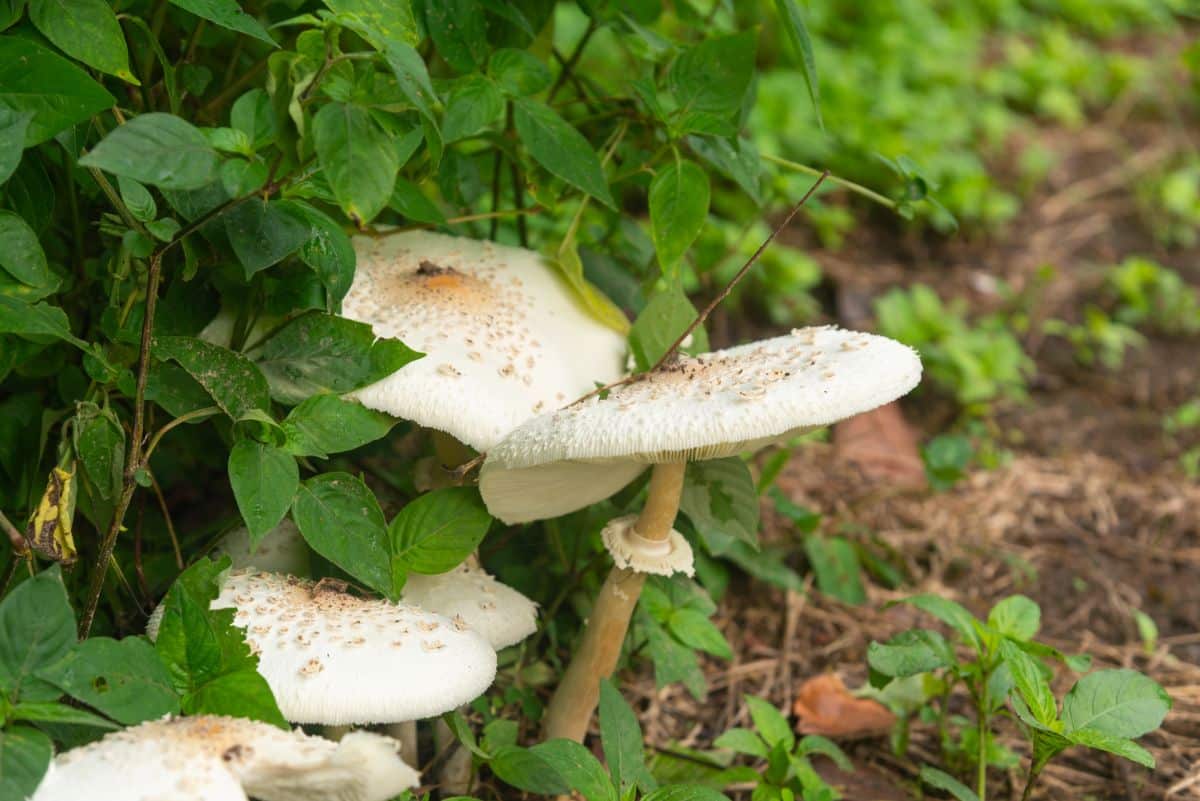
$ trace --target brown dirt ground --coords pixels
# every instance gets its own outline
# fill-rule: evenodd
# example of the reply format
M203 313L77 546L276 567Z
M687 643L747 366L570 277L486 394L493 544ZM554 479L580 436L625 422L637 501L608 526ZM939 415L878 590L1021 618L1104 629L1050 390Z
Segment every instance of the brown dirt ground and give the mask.
M1167 688L1175 704L1162 729L1141 741L1157 756L1154 773L1105 755L1074 749L1046 770L1036 797L1043 799L1200 799L1200 486L1177 469L1178 446L1162 436L1161 415L1200 391L1199 341L1154 338L1116 373L1081 368L1061 343L1029 337L1025 343L1039 366L1027 403L1000 403L993 424L1013 456L1007 467L977 472L948 493L905 493L865 481L855 468L837 463L829 445L811 445L797 452L778 481L792 499L822 513L829 531L850 524L892 547L913 579L897 593L873 584L867 604L850 608L815 591L801 597L747 581L727 594L718 618L737 655L733 663L705 662L713 692L699 705L679 686L657 691L648 672L631 678L649 743L705 748L724 729L749 722L742 694L758 694L788 708L800 680L832 670L853 687L865 683L865 646L918 623L913 612L884 602L922 591L938 591L983 615L991 604L1014 591L1029 595L1043 606L1043 638L1066 652L1091 652L1098 667L1127 666L1146 672ZM1187 143L1188 133L1170 125L1130 125L1131 110L1119 106L1082 132L1046 131L1043 139L1058 150L1061 161L1005 232L985 237L933 240L886 226L863 226L843 251L814 253L835 285L871 295L894 285L926 282L982 311L999 305L993 278L1022 290L1041 264L1056 263L1060 274L1038 295L1034 316L1072 318L1097 288L1097 268L1135 252L1151 256L1196 281L1200 276L1198 252L1164 252L1142 225L1130 185L1136 174ZM916 797L914 777L922 762L938 762L935 732L918 724L907 755L897 758L880 738L846 745L859 770L832 776L851 801L890 801ZM923 440L945 429L956 410L928 391L905 405ZM1146 653L1132 617L1133 609L1150 614L1161 631L1157 647ZM796 533L764 506L764 539L798 542ZM993 798L1018 798L1020 777L993 774ZM1006 744L1021 750L1016 729L1004 733ZM811 245L803 232L790 234L792 244ZM1063 693L1072 680L1064 674L1055 689ZM718 332L739 327L726 320Z

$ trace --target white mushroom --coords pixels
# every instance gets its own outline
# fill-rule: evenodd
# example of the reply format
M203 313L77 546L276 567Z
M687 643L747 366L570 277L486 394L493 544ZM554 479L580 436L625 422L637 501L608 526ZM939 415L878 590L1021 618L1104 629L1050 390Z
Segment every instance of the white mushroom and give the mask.
M537 619L537 605L521 593L501 583L481 568L471 565L469 561L448 572L436 575L409 574L402 595L403 601L449 618L458 626L465 626L480 633L497 650L517 644L536 631Z
M485 451L516 426L544 410L561 406L561 398L572 398L621 375L625 346L624 337L593 318L549 265L535 252L488 242L419 231L353 239L358 261L354 282L342 305L344 316L371 324L377 336L397 338L426 355L386 378L353 394L365 405L448 434L477 450Z
M285 517L276 527L265 534L256 547L251 548L248 528L242 527L231 530L218 543L212 552L215 557L230 556L234 568L254 567L262 571L304 576L310 573L310 553L296 525L289 517Z
M110 734L91 744L58 755L31 801L246 801L249 797L264 801L385 801L419 784L419 775L400 758L395 740L367 732L354 732L337 742L245 719L215 716L200 716L153 721Z
M646 505L639 516L611 521L603 537L617 564L600 591L579 648L548 709L545 721L546 736L582 740L596 703L599 679L611 674L646 573L691 572L692 555L686 540L674 528L687 462L744 453L879 406L906 394L920 381L921 364L914 350L883 337L826 327L795 330L789 335L689 358L682 356L631 382L520 426L489 451L481 472L480 489L490 512L509 524L563 515L610 496L654 464Z
M265 572L231 571L212 609L235 608L234 624L244 629L247 643L259 658L259 671L270 685L283 716L292 722L335 725L402 722L436 716L475 699L491 685L496 671L496 652L482 635L453 620L409 605L361 598L345 591L334 582L316 582ZM155 612L146 630L155 639L162 613Z

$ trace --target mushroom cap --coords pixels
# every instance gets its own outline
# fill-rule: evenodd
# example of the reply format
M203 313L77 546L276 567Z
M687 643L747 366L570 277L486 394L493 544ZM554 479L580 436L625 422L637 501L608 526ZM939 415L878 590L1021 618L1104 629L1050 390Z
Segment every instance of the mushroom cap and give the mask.
M57 756L31 801L246 801L250 797L264 801L383 801L419 784L419 775L400 758L396 740L367 732L353 732L338 742L245 719L208 715L152 721L106 735L100 740Z
M371 324L377 336L397 338L426 355L386 378L353 394L364 405L447 433L477 450L485 451L516 426L539 413L548 411L622 375L625 338L592 317L553 269L534 251L422 231L353 239L358 260L354 282L343 302L343 316Z
M308 575L311 567L310 552L297 527L290 517L285 517L277 526L266 533L255 548L251 548L248 528L240 527L229 531L218 543L212 553L217 557L227 555L231 557L233 568L253 567L263 571L296 575Z
M402 600L443 616L462 619L468 626L488 639L494 649L498 650L518 643L535 632L537 625L537 604L516 590L503 584L482 569L465 563L450 571L435 575L409 574L403 591Z
M496 653L485 637L468 627L463 620L435 614L410 605L357 597L327 582L314 582L290 576L245 570L231 571L211 609L235 608L234 624L244 629L246 642L259 658L258 670L267 681L285 718L293 722L335 725L402 722L436 716L473 700L489 688L496 673ZM161 615L154 615L146 631L155 639Z
M511 524L563 515L608 497L632 481L648 464L712 459L754 450L816 427L824 426L895 400L915 387L921 375L921 362L913 349L881 336L824 327L798 329L787 335L675 361L610 391L603 400L599 395L521 425L489 451L481 471L480 490L490 513Z

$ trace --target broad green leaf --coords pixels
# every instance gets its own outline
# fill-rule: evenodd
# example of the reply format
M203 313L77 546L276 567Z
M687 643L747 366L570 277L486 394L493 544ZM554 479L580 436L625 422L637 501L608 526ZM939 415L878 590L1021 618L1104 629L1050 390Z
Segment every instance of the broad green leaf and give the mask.
M265 341L255 353L259 367L266 376L272 397L285 404L297 404L313 395L324 393L344 393L375 382L395 372L420 355L397 340L376 338L369 325L330 315L315 313L298 317Z
M393 586L388 532L383 513L374 495L360 479L349 474L336 472L315 476L302 483L293 504L292 515L303 537L314 550L364 584L394 600L400 595Z
M36 340L48 337L69 342L84 350L90 350L89 344L75 337L70 331L68 319L64 311L60 308L43 303L30 304L16 298L0 294L0 334L8 333Z
M326 288L335 311L352 284L356 263L356 256L350 238L336 221L306 203L283 201L292 213L308 221L310 228L310 237L299 249L298 254L301 260L310 267Z
M16 111L0 106L0 185L4 184L16 169L22 157L27 130L34 115L33 111Z
M681 682L697 700L703 700L707 694L708 684L703 672L700 667L695 653L669 634L664 627L647 614L640 613L639 622L645 631L647 639L647 651L654 663L656 687L661 688L675 682Z
M201 131L181 118L165 113L151 112L136 117L113 130L79 161L80 166L97 168L169 190L186 190L203 188L216 177L219 157Z
M254 197L240 203L229 210L222 217L226 234L247 278L281 261L311 239L313 231L308 219L292 212L298 204L267 201Z
M707 173L693 162L681 160L669 164L658 172L651 184L649 194L649 205L652 231L658 260L664 274L671 281L677 274L680 260L703 229L708 214L710 193Z
M26 726L12 726L0 731L0 798L17 800L30 798L37 788L49 767L53 752L53 744L47 735L36 729Z
M409 502L389 524L389 533L393 563L399 563L401 570L427 574L441 574L453 569L475 550L489 529L492 521L476 489L468 487L452 487L430 491Z
M183 712L190 715L207 714L256 719L282 727L287 727L266 680L255 668L243 668L223 673L198 687L183 699Z
M482 67L487 59L488 48L484 15L475 0L422 0L424 24L439 53L446 62L459 73L469 73Z
M724 555L738 542L752 546L756 546L759 515L758 498L751 475L745 463L738 456L690 463L687 468L680 506L714 555Z
M813 569L819 590L848 604L863 604L867 598L862 580L861 569L857 553L849 541L841 537L827 537L814 534L804 538L805 555Z
M154 338L153 353L157 359L175 361L210 395L215 403L236 422L253 409L267 410L271 401L267 380L255 364L241 354L196 338L172 336Z
M656 364L678 338L697 317L695 308L678 285L672 285L652 295L629 331L629 344L638 369L644 371ZM680 349L691 353L707 351L708 347L707 336L702 325L693 332L691 342Z
M172 4L224 28L245 34L273 46L277 44L258 20L244 12L236 0L169 0Z
M361 403L330 394L323 394L310 397L292 410L282 424L287 437L285 449L298 456L314 456L325 459L329 454L351 450L385 436L398 421L392 416L364 407Z
M1045 727L1052 727L1058 716L1057 705L1047 678L1043 672L1042 665L1033 657L1022 650L1012 641L1005 639L1000 642L999 652L1003 662L1007 665L1015 686L1035 719Z
M0 602L0 691L11 701L39 702L56 700L61 694L54 686L36 676L38 671L65 656L76 642L75 620L59 570L57 564L21 583Z
M726 731L716 738L713 745L718 748L730 749L738 753L765 759L769 753L769 748L760 736L752 730L744 728L733 728Z
M749 694L745 698L755 729L769 746L782 745L789 752L795 746L795 737L786 717L774 706L764 699Z
M732 659L733 654L729 644L721 632L706 615L691 609L679 609L674 611L666 621L668 628L675 637L689 647L701 650L723 659Z
M99 71L116 76L133 84L139 84L129 69L129 56L123 32L109 0L29 0L28 15L34 26L56 46L70 56Z
M579 793L587 801L618 801L618 794L604 767L589 750L579 743L566 739L553 739L533 746L530 751L549 766L573 792Z
M493 774L503 782L524 791L544 795L562 795L570 792L572 788L561 778L556 770L544 759L532 750L513 745L501 745L493 750L492 757L488 764Z
M978 795L972 790L949 774L925 764L920 771L920 779L927 785L947 792L959 801L979 801Z
M675 783L665 785L643 796L641 801L729 801L728 797L712 787L698 784Z
M263 536L280 522L291 505L299 485L299 472L295 458L284 450L249 439L236 441L230 453L228 463L228 473L236 503L249 532L251 545L256 546Z
M82 403L78 406L73 426L73 442L85 476L100 497L105 500L115 500L121 491L125 461L125 432L112 409L102 409L91 403Z
M445 142L450 143L472 136L486 129L498 120L504 112L505 102L500 90L495 81L479 75L470 75L457 82L448 99L441 130Z
M30 112L34 114L25 132L25 147L31 147L47 140L64 130L115 104L115 98L76 65L25 37L7 36L0 39L0 107L19 112Z
M490 754L479 745L470 724L460 710L456 709L442 715L441 719L452 732L457 740L473 754L481 759L490 759Z
M1071 688L1063 702L1062 719L1067 733L1082 729L1088 729L1117 738L1137 738L1157 728L1171 707L1171 698L1159 684L1147 676L1130 669L1112 669L1097 671L1082 678Z
M775 5L789 41L799 57L802 71L818 126L823 129L823 122L820 108L818 72L811 39L796 0L775 0Z
M152 363L147 380L146 399L159 405L173 417L176 417L214 405L212 398L204 388L182 368L175 364L158 362ZM132 395L133 379L131 375L128 380L128 385L122 384L122 390ZM203 417L195 422L203 422Z
M577 248L573 245L558 251L557 256L552 263L577 296L584 307L593 317L619 333L626 334L630 331L630 324L623 311L606 295L586 278L582 261Z
M885 643L873 642L868 646L867 661L872 670L885 676L896 678L911 676L953 666L956 662L953 650L939 632L922 629L914 629L901 632Z
M102 637L93 637L75 645L66 656L38 674L68 694L122 724L130 725L180 712L180 699L172 685L171 678L153 646L143 637L127 637L119 641Z
M988 616L988 624L1002 635L1020 641L1029 641L1040 629L1041 609L1035 602L1023 595L1013 595L1002 600L993 607Z
M530 96L542 91L551 85L552 78L549 68L531 52L512 48L501 48L492 53L488 65L487 72L499 85L504 92L512 96Z
M931 594L922 594L905 599L899 602L911 605L935 617L953 629L978 651L981 647L977 626L979 621L965 608L953 601Z
M18 721L64 725L76 725L105 730L115 730L121 727L115 723L89 711L54 702L18 703L12 710L10 719Z
M643 792L653 791L657 784L646 768L642 730L633 711L610 679L601 679L599 691L599 720L602 746L605 760L612 775L612 782L616 784L619 794L623 799L633 787L640 787Z
M150 222L155 220L157 216L157 205L152 195L145 186L133 179L123 176L118 176L118 187L121 199L134 217L143 222Z
M757 34L754 30L737 34L707 39L683 52L677 57L668 74L668 85L681 109L687 110L731 114L740 107L754 73Z
M0 0L0 32L13 25L20 17L23 11L26 0Z
M410 220L417 222L436 224L445 223L446 219L442 212L433 202L428 199L417 185L403 178L397 178L389 203L391 208Z
M535 161L552 174L615 210L616 205L609 189L599 157L583 135L545 104L528 98L519 98L514 101L514 122L519 138Z
M270 96L265 90L255 88L241 95L233 104L230 111L230 123L232 127L243 132L249 140L253 150L259 150L274 142L277 134L276 122L271 106Z
M832 760L841 770L852 771L853 767L848 757L832 740L820 735L806 735L800 739L795 750L796 756L807 756L817 754L825 756Z
M1115 736L1092 729L1086 728L1070 732L1067 736L1072 743L1111 753L1151 769L1155 768L1155 759L1153 755L1141 746L1129 739Z
M758 152L750 140L743 138L732 141L721 137L699 136L689 136L686 141L693 152L720 172L738 184L756 204L762 205L763 199L761 184L762 165Z
M410 0L325 0L325 4L336 13L355 19L374 35L383 39L404 43L414 48L420 41L420 35Z
M432 85L424 60L411 44L397 41L388 41L382 51L397 80L400 90L419 113L432 125L434 120L432 106L437 97Z
M337 102L324 105L313 119L312 132L314 143L323 173L343 211L358 225L368 223L385 207L391 195L399 165L398 154L392 136L376 122L365 108Z
M37 300L52 293L58 288L60 280L50 269L36 233L21 217L9 211L0 210L0 268L30 289L27 299Z

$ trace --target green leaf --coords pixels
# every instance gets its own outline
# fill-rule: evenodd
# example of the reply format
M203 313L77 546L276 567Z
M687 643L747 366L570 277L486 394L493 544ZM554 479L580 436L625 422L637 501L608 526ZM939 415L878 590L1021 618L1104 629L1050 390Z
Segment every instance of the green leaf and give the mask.
M513 745L501 745L494 750L489 766L494 775L505 783L524 791L544 795L562 795L570 792L571 788L548 762L532 750Z
M867 661L873 671L892 678L902 678L953 666L956 662L953 650L939 632L922 629L913 629L899 633L886 643L871 642L867 651Z
M421 189L415 184L403 178L397 178L388 206L411 221L435 224L445 223L446 219L440 209L422 193Z
M258 366L269 382L271 396L284 404L296 404L313 395L324 393L344 393L381 380L422 355L410 349L398 340L376 338L369 325L326 314L314 313L296 318L264 342L257 352Z
M978 795L952 776L940 770L924 764L920 771L920 779L927 785L947 792L959 801L979 801Z
M576 246L572 245L560 249L552 263L591 315L596 319L619 333L626 334L630 329L629 322L624 313L609 297L588 281Z
M1072 743L1111 753L1151 769L1155 768L1155 759L1153 755L1141 746L1129 739L1119 737L1092 729L1085 728L1071 732L1066 736Z
M236 441L231 451L228 462L228 472L236 503L249 532L251 545L256 546L263 536L280 522L291 505L299 485L299 472L295 458L284 450L248 439Z
M1118 738L1137 738L1158 727L1171 707L1171 699L1164 689L1152 679L1136 671L1127 669L1099 670L1082 678L1071 688L1063 702L1062 719L1067 733L1083 729L1088 729Z
M786 717L774 706L764 699L748 694L745 699L755 728L769 747L773 747L781 743L788 752L795 746L795 737Z
M31 112L35 115L26 128L24 144L26 148L42 143L64 130L115 104L115 98L76 65L25 37L7 36L0 39L0 106L16 112Z
M800 58L800 64L818 126L823 129L823 124L819 100L819 83L815 57L811 40L800 10L795 0L775 0L777 10L790 43Z
M341 208L358 225L371 221L386 205L392 192L399 165L398 154L392 136L376 122L365 108L337 102L324 105L313 119L312 132L314 143L323 172Z
M849 604L862 604L868 599L862 582L861 569L857 554L852 544L843 537L826 537L814 534L804 538L805 554L816 576L818 590Z
M505 101L495 81L479 75L469 75L457 82L449 97L442 125L442 134L446 144L473 136L489 127L498 120L504 111Z
M424 60L411 44L397 41L388 41L382 49L383 53L397 80L400 90L419 113L432 125L434 120L432 105L437 96L432 86Z
M97 168L165 189L176 190L198 189L207 185L216 177L219 157L201 131L181 118L165 113L152 112L135 117L112 131L78 161L81 166Z
M29 288L27 299L37 300L54 292L60 284L59 278L50 270L43 250L33 229L20 217L13 212L0 210L0 268Z
M102 637L93 637L75 645L68 654L38 674L76 699L96 709L122 724L130 725L180 712L180 699L172 685L171 678L153 646L143 637L127 637L119 641Z
M121 199L134 217L143 222L153 222L157 216L157 205L152 195L146 187L133 179L118 175L118 187Z
M286 728L286 723L265 680L257 671L258 659L249 649L242 631L232 625L235 612L232 608L211 610L210 606L219 594L221 581L229 561L227 557L219 563L203 558L181 573L162 603L163 615L155 644L156 651L166 668L172 684L182 697L181 707L184 714L222 714L256 719Z
M293 213L298 204L267 201L254 197L240 203L227 211L222 217L225 231L247 279L258 272L276 264L298 249L312 238L312 228L307 217Z
M285 450L296 455L326 458L329 454L348 451L384 437L397 422L395 418L383 413L368 409L359 403L330 394L314 395L294 408L282 424L287 437Z
M731 648L721 631L711 621L709 617L698 611L690 609L676 609L666 621L668 628L675 637L689 647L701 650L723 659L732 659L733 655Z
M115 730L121 728L116 724L94 713L55 702L19 703L11 711L11 720L41 723L84 726L104 730Z
M527 51L513 48L502 48L493 52L489 60L487 72L499 85L503 91L511 96L530 96L542 91L551 85L552 77L549 68L533 54Z
M587 801L618 801L618 795L604 767L589 750L579 743L566 739L555 739L532 746L529 750L553 770L571 790L580 794Z
M728 797L717 790L707 786L697 784L675 783L676 784L665 785L643 796L641 801L729 801Z
M998 602L991 610L988 617L988 624L1002 635L1022 642L1032 639L1040 628L1041 612L1040 608L1035 602L1023 595L1012 595Z
M647 639L647 651L654 664L656 686L661 688L675 682L682 682L697 700L703 700L707 693L707 681L699 666L695 653L681 644L648 614L639 613L639 622L645 631Z
M645 761L642 730L633 711L610 679L606 678L600 681L599 694L599 717L601 740L604 756L612 775L612 782L616 784L620 797L624 798L631 789L638 786L644 792L652 791L657 785L646 766Z
M1057 705L1048 681L1039 662L1033 657L1026 653L1010 640L1005 639L1000 642L999 651L1001 658L1008 668L1016 687L1034 718L1046 727L1052 727L1058 718Z
M977 651L982 647L977 628L979 621L967 610L957 603L933 594L921 594L897 602L911 605L935 617L945 623L957 632Z
M30 304L16 298L0 294L0 333L8 333L36 340L46 337L53 338L69 342L84 350L90 350L89 344L77 338L70 332L68 319L64 311L60 308L43 303Z
M112 501L117 498L122 488L125 459L125 432L112 409L101 409L92 403L80 403L73 423L73 442L87 480L103 500Z
M312 269L327 290L334 310L338 309L352 283L356 264L356 256L350 238L336 221L306 203L283 201L290 212L308 221L310 228L310 237L299 249L298 254L301 260Z
M388 532L383 513L373 493L359 478L346 473L335 472L315 476L302 483L296 495L292 511L293 517L303 537L314 550L364 584L394 600L398 599L399 591L393 586Z
M0 106L0 185L3 185L16 169L22 157L27 129L35 114L31 111L16 111Z
M442 58L459 73L468 73L481 68L487 59L488 48L484 15L475 0L423 0L423 15L425 27Z
M831 740L823 736L817 735L806 735L800 739L795 750L796 756L806 756L817 754L824 756L830 759L841 769L845 771L852 771L853 767L851 762L844 752Z
M377 37L407 44L415 47L420 41L420 36L410 0L325 0L326 5L337 14L355 19L367 30Z
M75 620L57 564L22 582L0 602L0 690L11 700L33 702L56 700L61 694L54 686L36 677L36 672L65 656L76 642Z
M756 546L759 515L758 498L751 475L745 463L738 457L727 458L690 463L687 467L680 506L712 553L719 556L728 553L737 542Z
M677 57L668 74L668 86L683 110L731 114L739 108L753 77L757 39L756 31L747 31L738 34L708 39L686 50Z
M680 260L702 230L708 215L710 193L708 175L692 161L680 160L669 164L656 174L649 191L649 204L652 232L658 260L664 274L671 281L677 273Z
M130 71L128 50L121 27L110 3L105 0L29 0L28 15L35 27L55 45L69 56L102 72L119 77L135 85L139 83Z
M210 395L215 403L236 422L252 409L269 410L270 394L267 381L262 372L245 356L196 338L175 336L163 336L154 338L153 353L157 359L175 361Z
M695 308L678 285L674 284L652 295L630 330L629 344L639 370L647 370L661 358L678 338L697 317ZM702 352L708 349L707 336L702 327L698 327L692 335L692 342L683 350L687 352Z
M452 487L429 491L407 504L391 522L388 528L393 563L399 563L402 570L426 574L441 574L453 569L475 550L489 529L492 521L476 489L468 487Z
M53 744L47 735L36 729L25 726L13 726L0 731L0 799L26 799L33 795L49 767L53 752Z
M514 101L514 122L519 138L535 161L552 174L615 210L616 206L608 186L599 157L585 138L553 110L543 103L526 98L519 98Z
M760 736L752 730L744 728L732 728L721 734L713 743L715 747L729 749L739 753L766 759L769 753L769 748Z
M762 205L763 201L761 185L762 165L758 152L750 140L742 138L731 141L725 138L702 136L689 136L686 141L693 152L720 172L738 184L756 204Z
M276 47L275 42L267 31L258 20L244 12L236 0L169 0L174 5L188 11L221 27L247 35Z

